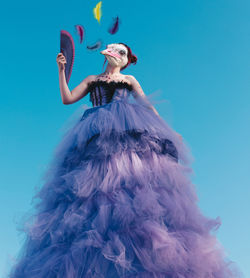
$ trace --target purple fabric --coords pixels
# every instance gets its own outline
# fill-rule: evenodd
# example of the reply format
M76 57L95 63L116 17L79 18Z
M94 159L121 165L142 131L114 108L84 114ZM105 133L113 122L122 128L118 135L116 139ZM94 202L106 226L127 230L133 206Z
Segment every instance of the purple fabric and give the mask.
M134 101L128 88L122 86L116 88L111 102L89 108L65 134L56 149L44 177L44 183L37 195L36 213L28 223L26 242L10 275L11 278L107 278L127 277L132 278L220 278L240 277L237 267L227 258L224 250L214 235L221 223L219 217L215 219L209 218L202 214L197 204L198 199L191 178L192 171L191 166L192 157L186 143L182 142L174 130L160 117L140 103ZM103 97L109 93L108 87L96 86L96 98ZM164 142L169 144L170 149L163 148Z

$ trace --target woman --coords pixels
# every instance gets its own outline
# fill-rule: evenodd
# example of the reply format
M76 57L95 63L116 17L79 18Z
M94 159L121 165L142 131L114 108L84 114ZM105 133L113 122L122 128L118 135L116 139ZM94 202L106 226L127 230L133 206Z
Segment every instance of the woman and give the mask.
M64 73L66 60L61 52L57 57L61 97L64 104L72 104L89 94L93 107L85 110L81 118L65 135L57 148L52 162L45 176L45 183L37 196L40 200L36 207L37 213L27 235L27 240L20 258L10 276L12 278L62 278L103 277L116 278L120 277L155 278L223 278L238 277L230 262L225 259L223 248L219 246L215 236L209 233L220 226L220 219L210 219L202 215L196 203L197 197L189 176L192 171L190 167L189 151L178 134L162 119L148 100L137 80L132 75L124 75L119 72L132 63L136 64L137 58L125 43L109 44L101 53L106 57L108 64L103 74L87 76L77 87L70 91L67 85Z

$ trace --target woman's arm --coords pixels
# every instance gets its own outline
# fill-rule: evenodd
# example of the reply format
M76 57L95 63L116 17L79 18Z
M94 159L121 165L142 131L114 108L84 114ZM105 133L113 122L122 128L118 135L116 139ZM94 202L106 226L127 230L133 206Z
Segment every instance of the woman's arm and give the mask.
M131 83L133 90L133 96L134 98L139 100L140 101L142 100L145 104L146 102L147 107L153 110L156 115L159 116L159 114L156 109L152 106L146 98L146 97L139 83L134 76L130 75L127 75L128 78ZM180 138L182 141L182 136L178 133L176 131L176 133Z
M57 57L57 61L59 70L59 83L61 96L63 104L71 104L76 102L85 96L88 92L88 83L94 80L96 76L94 75L90 75L85 78L82 82L71 91L69 89L68 85L66 81L65 70L64 64L66 63L66 60L62 53L59 53Z
M59 80L61 97L63 102L63 104L71 104L76 102L82 98L87 95L88 91L88 83L94 80L95 79L95 75L90 75L85 78L82 82L71 91L70 91L66 82L65 75L65 74L60 72L59 75Z
M150 103L147 99L146 96L143 91L139 83L134 76L130 75L128 75L129 81L131 82L133 93L132 92L133 97L139 101L141 101L148 107L146 108L152 109L154 113L158 116L159 116L159 114L155 108Z

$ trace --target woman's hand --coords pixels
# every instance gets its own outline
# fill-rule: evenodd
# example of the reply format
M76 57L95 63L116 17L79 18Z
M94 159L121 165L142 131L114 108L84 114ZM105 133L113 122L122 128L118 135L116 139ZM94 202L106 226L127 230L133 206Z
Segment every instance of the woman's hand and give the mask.
M65 56L61 53L60 52L57 56L56 60L58 65L59 71L64 71L65 69L66 60Z
M177 133L177 134L179 137L182 142L183 140L183 139L182 135L181 135Z

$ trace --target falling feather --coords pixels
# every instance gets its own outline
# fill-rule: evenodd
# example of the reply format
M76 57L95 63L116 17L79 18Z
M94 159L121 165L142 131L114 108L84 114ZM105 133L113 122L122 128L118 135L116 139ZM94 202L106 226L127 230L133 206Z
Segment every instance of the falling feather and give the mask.
M110 34L114 34L118 31L120 22L120 20L118 16L114 18L113 17L113 22L109 29L108 30L108 31Z
M102 42L103 41L99 40L97 42L92 45L88 45L87 48L88 49L92 51L95 51L101 48L102 44Z
M85 35L85 31L83 26L78 24L79 25L75 25L75 26L77 33L78 34L80 39L80 43L84 42L83 41L84 35Z
M97 20L100 24L100 18L101 20L102 13L101 9L102 1L100 1L100 3L99 1L93 10L94 16Z

